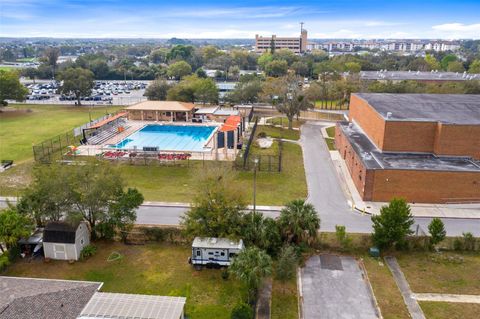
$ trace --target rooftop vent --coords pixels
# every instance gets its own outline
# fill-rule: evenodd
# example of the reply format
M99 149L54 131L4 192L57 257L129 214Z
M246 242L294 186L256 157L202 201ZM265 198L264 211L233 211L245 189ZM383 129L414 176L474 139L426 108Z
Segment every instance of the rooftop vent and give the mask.
M393 112L387 112L387 117L385 118L390 119L391 118L393 114L391 113Z
M211 238L210 241L212 244L216 244L217 242L217 238Z

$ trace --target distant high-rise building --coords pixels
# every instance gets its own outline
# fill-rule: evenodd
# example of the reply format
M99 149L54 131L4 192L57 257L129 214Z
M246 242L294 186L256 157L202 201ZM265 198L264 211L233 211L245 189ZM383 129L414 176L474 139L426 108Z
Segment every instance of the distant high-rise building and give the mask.
M308 44L307 35L307 30L303 29L303 23L302 25L300 37L277 37L275 34L270 37L264 37L257 34L255 38L256 42L255 47L256 52L259 53L270 51L273 47L274 50L281 49L288 49L292 51L297 54L303 53L307 51L307 42Z

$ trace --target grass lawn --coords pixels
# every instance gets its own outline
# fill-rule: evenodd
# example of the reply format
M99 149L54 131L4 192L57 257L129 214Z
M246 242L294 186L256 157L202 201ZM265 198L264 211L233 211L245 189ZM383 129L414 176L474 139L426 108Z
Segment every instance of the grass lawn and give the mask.
M89 107L80 107L53 105L15 105L8 106L8 110L0 113L0 159L12 159L16 162L27 160L33 158L32 145L65 132L83 124L89 121ZM105 115L105 111L114 112L122 107L107 106L107 110L105 107L96 107L91 110L91 115L93 119Z
M5 71L10 71L15 69L20 70L22 69L11 66L0 66L0 70Z
M219 318L230 318L230 312L234 305L240 301L245 290L242 284L232 277L227 280L221 278L221 270L208 270L196 271L186 262L191 253L191 248L187 246L160 244L149 244L142 246L127 246L117 242L115 243L98 243L98 253L89 259L72 264L62 261L53 261L46 263L41 261L28 263L23 261L19 261L7 269L6 275L17 276L96 281L105 282L102 291L109 292L179 296L187 296L186 313L189 318L196 319ZM124 257L118 261L108 262L107 258L113 252L118 252Z
M279 125L283 127L288 127L288 119L285 117L273 117L275 118L268 119L267 122L268 124ZM298 128L306 122L303 120L298 120L294 119L292 123L292 125L294 128Z
M155 201L188 202L192 199L192 195L195 184L195 180L198 170L202 169L202 162L190 161L190 167L157 167L120 165L120 169L129 187L137 187L145 197L146 200ZM307 189L303 164L303 159L301 147L295 144L287 142L283 144L283 171L280 173L257 172L257 204L262 205L282 205L291 200L299 198L305 198L307 194ZM251 193L249 190L253 189L253 172L245 172L243 171L238 173L237 178L240 188L245 189L247 194Z
M455 303L437 302L429 302L421 301L419 303L427 319L457 319L478 318L480 311L480 304Z
M480 254L473 254L464 253L460 254L452 252L432 253L410 252L407 254L402 254L397 257L399 263L413 292L422 293L428 293L473 294L480 295Z
M336 149L334 143L334 139L329 138L325 138L326 143L329 150L334 150Z
M261 132L264 132L269 136L273 138L278 138L294 140L299 140L300 138L300 131L298 130L290 130L272 126L264 125L258 125L256 132L257 134Z
M409 314L400 292L389 269L382 260L381 260L364 255L363 260L371 284L382 314L383 318L388 319L406 319L411 318Z
M335 126L331 126L331 127L326 128L326 131L328 135L328 137L333 138L335 138L335 128L336 128Z
M272 290L271 311L271 319L298 319L298 302L297 287L296 278L291 280L284 283L277 280L273 280Z

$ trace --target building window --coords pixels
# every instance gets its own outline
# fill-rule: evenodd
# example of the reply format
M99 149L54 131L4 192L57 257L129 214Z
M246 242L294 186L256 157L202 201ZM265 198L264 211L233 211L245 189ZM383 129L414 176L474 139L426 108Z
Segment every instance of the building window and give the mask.
M84 243L84 240L82 238L81 240L81 245L85 244Z
M171 116L171 112L166 112L166 116Z
M201 253L200 250L197 250L196 253L197 256L200 256Z
M225 256L225 253L223 252L221 252L221 256Z
M213 252L208 252L209 255L213 255Z

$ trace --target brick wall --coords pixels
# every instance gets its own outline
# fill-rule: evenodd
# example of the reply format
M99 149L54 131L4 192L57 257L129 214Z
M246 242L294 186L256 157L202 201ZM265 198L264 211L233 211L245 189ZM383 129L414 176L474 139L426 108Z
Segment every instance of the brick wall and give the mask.
M372 199L374 201L388 201L395 197L400 197L405 198L408 202L427 203L436 203L457 202L480 201L480 172L458 172L436 171L398 170L374 170L374 177Z
M462 156L469 156L480 160L480 125L475 126L473 125L450 125L439 123L436 129L436 137L434 143L434 153L436 154Z
M432 153L434 150L435 135L437 126L437 122L417 122L395 121L386 121L385 126L384 141L382 151L399 152L423 152Z
M383 148L385 128L385 122L383 118L364 100L355 95L351 95L350 105L349 116L350 121L354 120L364 131L369 137L376 146L381 149Z

